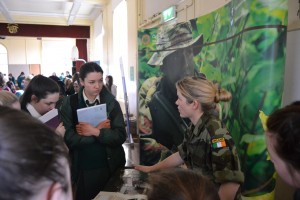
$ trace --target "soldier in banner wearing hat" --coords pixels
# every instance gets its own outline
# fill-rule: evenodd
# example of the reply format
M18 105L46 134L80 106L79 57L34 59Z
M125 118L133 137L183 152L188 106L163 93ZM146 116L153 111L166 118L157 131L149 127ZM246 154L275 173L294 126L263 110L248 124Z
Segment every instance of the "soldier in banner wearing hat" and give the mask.
M154 77L150 78L144 82L139 91L139 127L142 133L151 133L151 137L159 143L171 150L176 150L177 146L182 142L184 133L187 127L188 122L181 118L175 103L177 97L175 83L182 78L186 76L205 76L200 74L196 68L193 58L201 51L203 43L203 34L195 38L192 37L192 27L191 22L178 23L174 26L161 26L157 33L156 48L151 58L149 59L148 64L154 67L160 67L160 69L163 73L163 76L158 78ZM143 149L143 144L141 146Z

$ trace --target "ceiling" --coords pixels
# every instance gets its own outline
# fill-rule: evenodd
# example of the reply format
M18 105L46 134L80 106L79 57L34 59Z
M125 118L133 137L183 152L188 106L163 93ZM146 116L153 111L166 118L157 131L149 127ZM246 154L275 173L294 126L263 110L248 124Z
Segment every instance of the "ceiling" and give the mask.
M106 4L110 0L0 0L0 23L7 23L30 24L60 25L91 25L94 20L100 15Z

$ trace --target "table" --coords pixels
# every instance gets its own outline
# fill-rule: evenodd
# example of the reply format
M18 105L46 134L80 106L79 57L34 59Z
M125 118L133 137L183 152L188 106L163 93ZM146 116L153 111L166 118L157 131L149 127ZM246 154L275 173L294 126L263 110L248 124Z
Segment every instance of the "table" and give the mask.
M146 182L144 181L147 179L147 175L132 168L125 168L118 170L110 179L103 191L102 191L92 200L147 200L146 194L147 186Z
M146 182L148 175L145 173L135 170L134 167L135 164L139 164L140 160L140 146L139 142L137 143L124 143L123 146L125 152L126 162L125 167L116 171L116 172L110 179L105 187L103 191L102 191L96 196L94 200L113 199L138 199L136 200L146 199L146 197L139 194L146 194L147 186Z

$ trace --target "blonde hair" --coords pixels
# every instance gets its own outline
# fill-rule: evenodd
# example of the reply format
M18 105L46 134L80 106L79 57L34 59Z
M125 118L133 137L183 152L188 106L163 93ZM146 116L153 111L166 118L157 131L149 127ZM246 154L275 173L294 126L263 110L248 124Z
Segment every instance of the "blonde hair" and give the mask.
M5 106L11 107L12 105L13 104L19 101L17 96L14 94L8 91L0 91L0 105Z
M176 83L176 87L179 92L187 99L187 103L191 103L195 100L199 102L201 105L204 112L216 108L216 104L222 101L226 102L231 100L232 96L230 92L222 88L221 87L220 89L218 84L204 78L192 77L188 76L180 80Z

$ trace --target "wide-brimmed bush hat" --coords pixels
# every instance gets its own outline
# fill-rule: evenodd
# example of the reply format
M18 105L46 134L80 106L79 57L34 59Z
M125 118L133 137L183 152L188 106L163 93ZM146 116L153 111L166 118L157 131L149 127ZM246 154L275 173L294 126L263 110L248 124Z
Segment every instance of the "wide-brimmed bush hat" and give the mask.
M195 38L193 38L192 33L192 27L190 22L182 22L184 23L179 23L174 26L164 26L160 27L157 33L156 42L156 50L152 50L154 53L148 62L149 65L158 66L162 65L163 63L164 58L166 57L177 50L185 48L193 48L193 50L194 56L198 54L201 50L203 45L203 36L202 34L198 36Z

